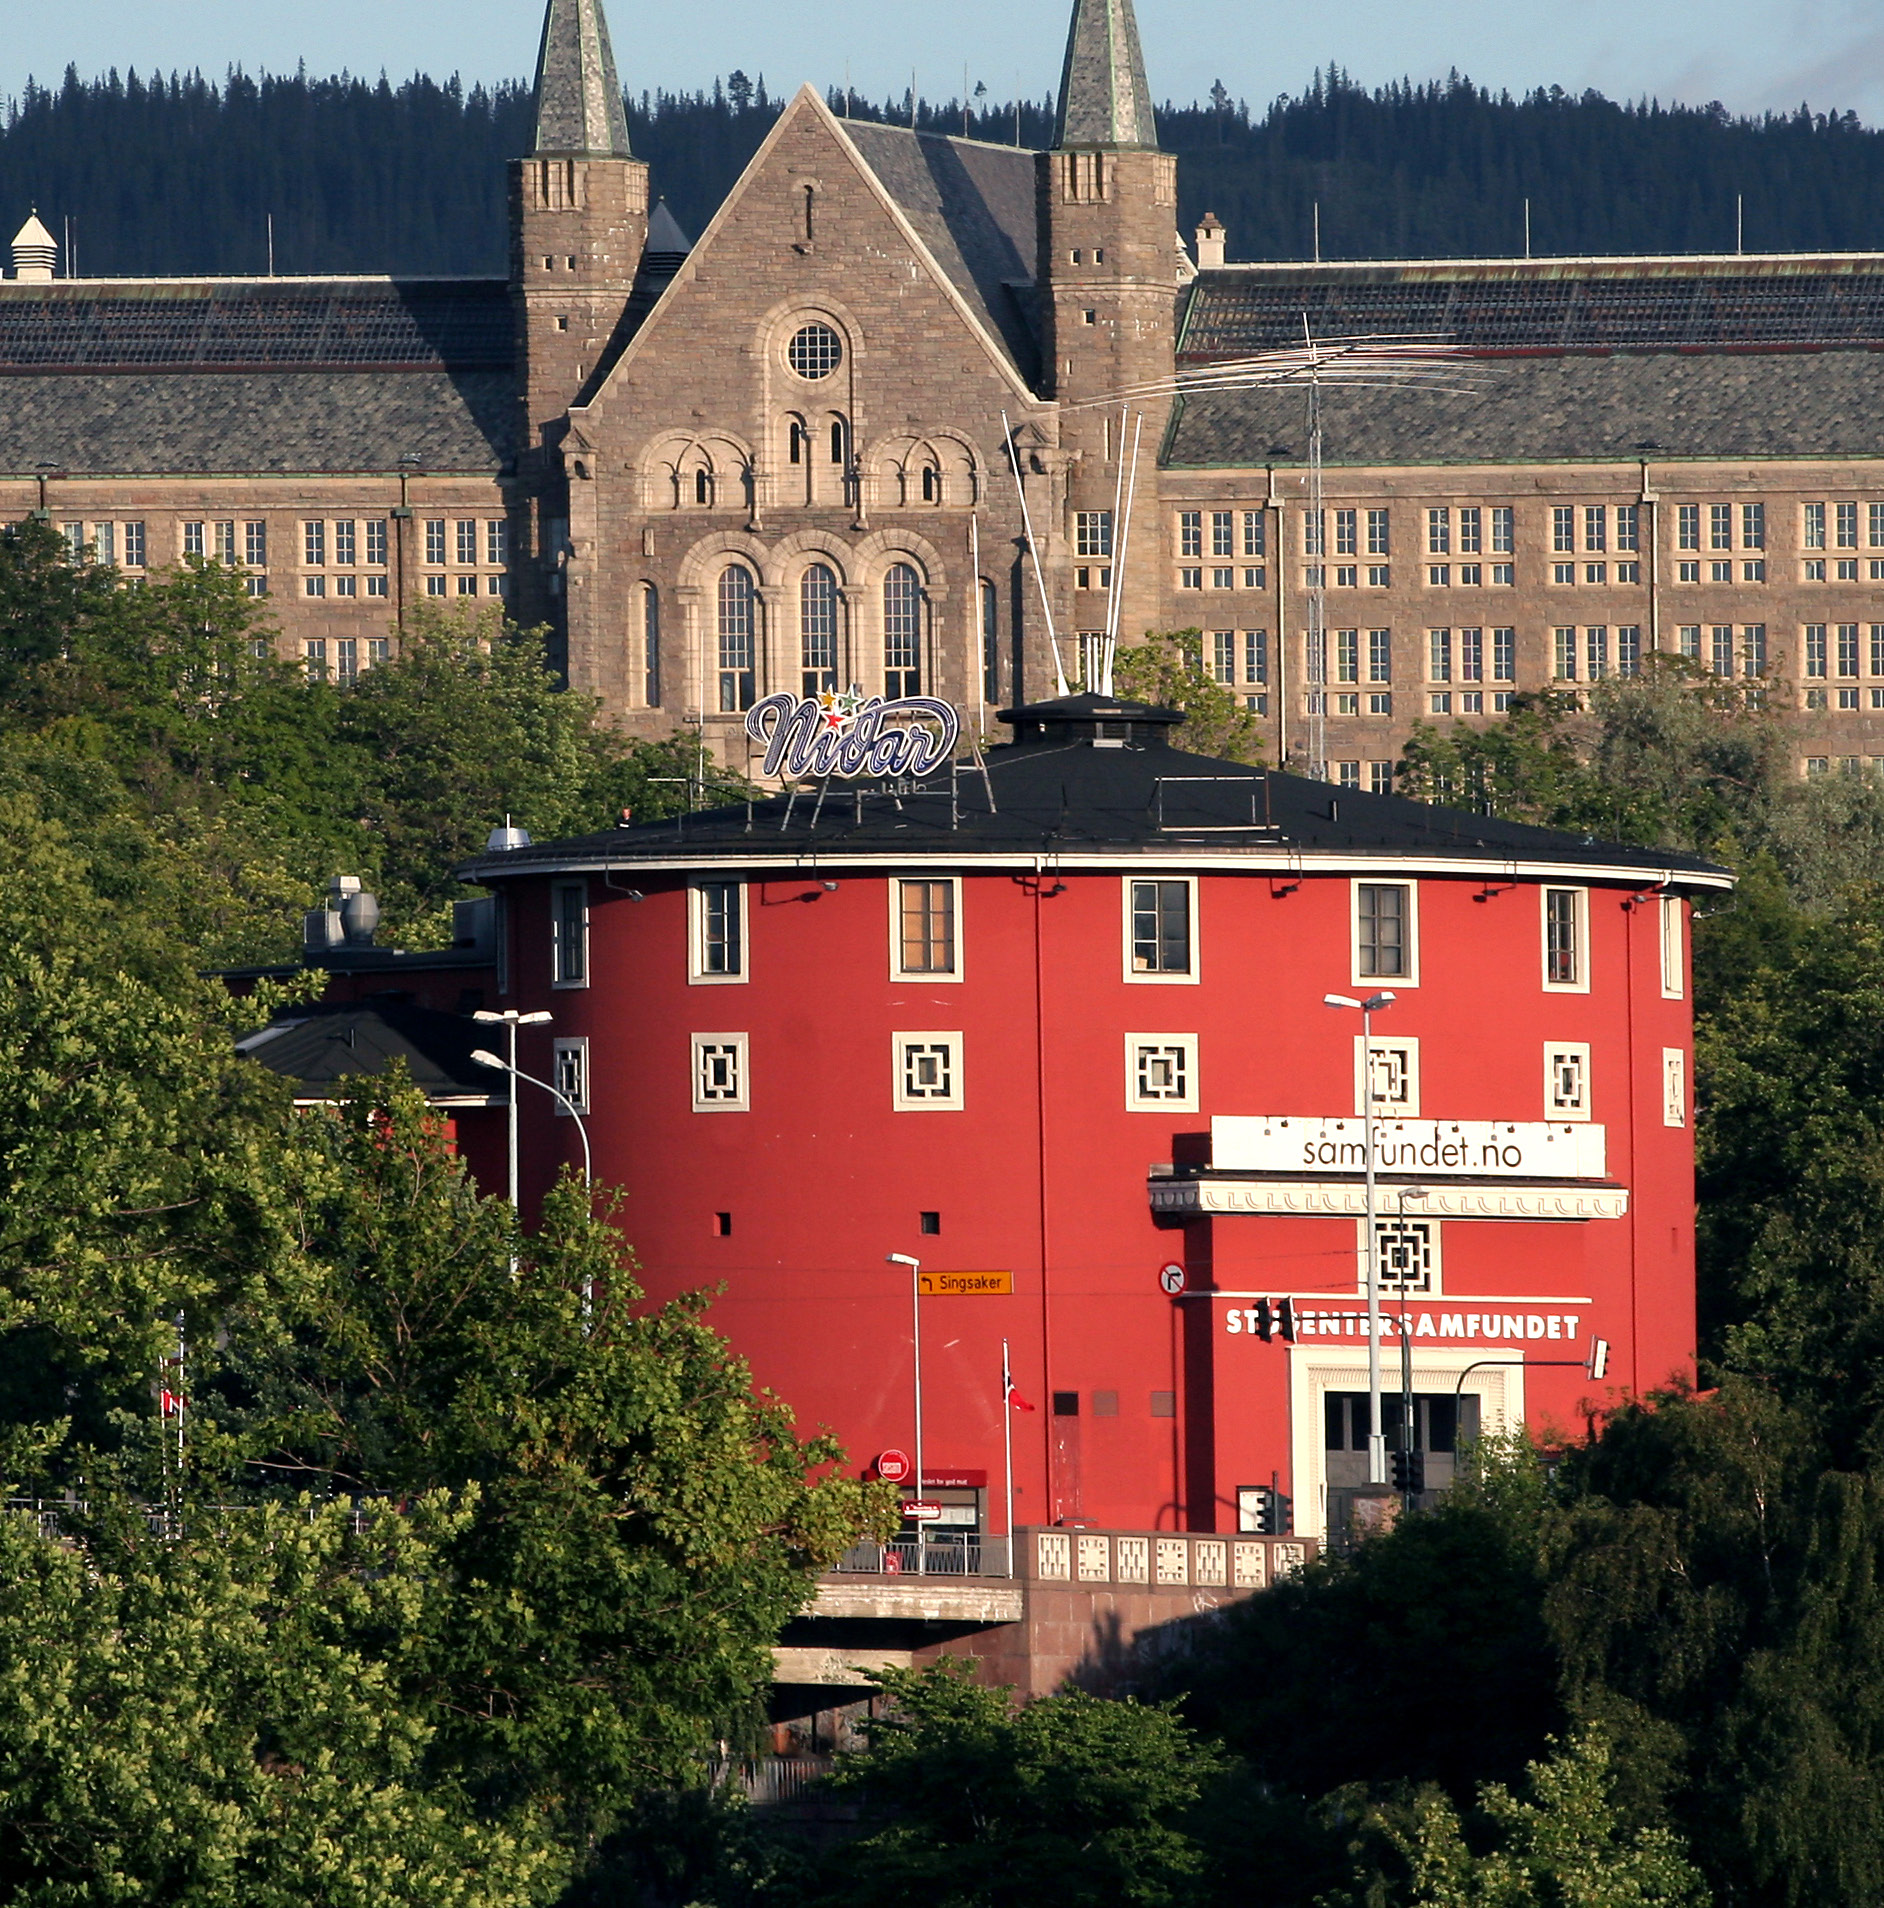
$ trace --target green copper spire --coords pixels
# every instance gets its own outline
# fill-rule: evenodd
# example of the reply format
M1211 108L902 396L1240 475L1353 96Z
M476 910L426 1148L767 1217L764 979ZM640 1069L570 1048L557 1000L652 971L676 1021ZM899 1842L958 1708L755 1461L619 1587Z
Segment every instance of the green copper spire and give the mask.
M1062 77L1055 147L1155 147L1157 142L1141 47L1131 0L1076 0Z
M537 72L535 149L537 153L625 158L631 155L622 94L600 0L549 0Z

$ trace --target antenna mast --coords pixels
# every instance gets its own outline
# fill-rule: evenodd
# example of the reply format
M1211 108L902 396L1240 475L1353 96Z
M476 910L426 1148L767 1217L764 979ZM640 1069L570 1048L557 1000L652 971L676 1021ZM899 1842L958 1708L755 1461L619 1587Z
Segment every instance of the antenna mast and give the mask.
M1327 671L1325 616L1325 575L1328 553L1323 477L1323 444L1319 363L1305 311L1303 321L1309 361L1308 410L1310 522L1312 526L1313 560L1308 566L1307 618L1305 631L1310 773L1315 779L1327 780L1326 727Z

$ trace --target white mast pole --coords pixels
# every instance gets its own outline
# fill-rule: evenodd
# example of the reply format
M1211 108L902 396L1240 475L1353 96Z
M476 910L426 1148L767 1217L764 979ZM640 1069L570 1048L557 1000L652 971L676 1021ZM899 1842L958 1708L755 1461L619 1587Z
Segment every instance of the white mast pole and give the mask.
M978 512L971 514L970 536L971 588L974 606L972 624L976 637L971 664L976 684L977 728L976 746L986 730L987 633L982 580L980 576Z
M1004 1455L1007 1555L1007 1574L1011 1579L1015 1575L1014 1498L1012 1443L1012 1426L1013 1398L1008 1340L1002 1340L1003 1369L1002 1406L1004 1437Z
M1051 605L1031 522L1031 515L1018 451L1007 415L1003 412L1002 421L1013 466L1023 517L1023 526L1040 597L1054 668L1057 694L1064 698L1069 692L1056 636ZM1017 692L1016 703L1022 699Z
M1122 405L1119 429L1115 452L1116 467L1114 508L1109 521L1106 545L1108 563L1105 632L1101 642L1100 683L1091 686L1107 696L1112 693L1110 674L1110 649L1112 634L1116 625L1120 574L1122 507L1124 493L1126 428L1129 420L1129 406Z
M1105 644L1103 693L1113 695L1113 667L1123 606L1123 579L1132 519L1135 504L1136 472L1144 419L1141 411L1134 428L1129 481L1126 488L1123 521L1117 539L1113 575L1119 591L1111 607L1111 618Z

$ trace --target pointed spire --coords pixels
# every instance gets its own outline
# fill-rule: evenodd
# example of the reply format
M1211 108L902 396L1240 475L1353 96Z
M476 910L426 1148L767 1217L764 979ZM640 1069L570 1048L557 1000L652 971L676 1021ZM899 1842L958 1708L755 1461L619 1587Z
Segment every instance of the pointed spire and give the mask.
M1055 147L1156 147L1152 104L1131 0L1076 0L1061 85Z
M537 72L535 151L540 154L579 155L625 158L631 155L621 88L600 0L549 0Z

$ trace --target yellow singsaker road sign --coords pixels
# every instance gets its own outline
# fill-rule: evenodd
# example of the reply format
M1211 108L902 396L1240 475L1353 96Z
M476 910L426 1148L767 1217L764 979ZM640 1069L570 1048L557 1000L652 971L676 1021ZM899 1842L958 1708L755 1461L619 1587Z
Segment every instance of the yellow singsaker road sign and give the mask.
M923 1270L918 1275L920 1297L1010 1295L1014 1292L1012 1271L952 1272Z

